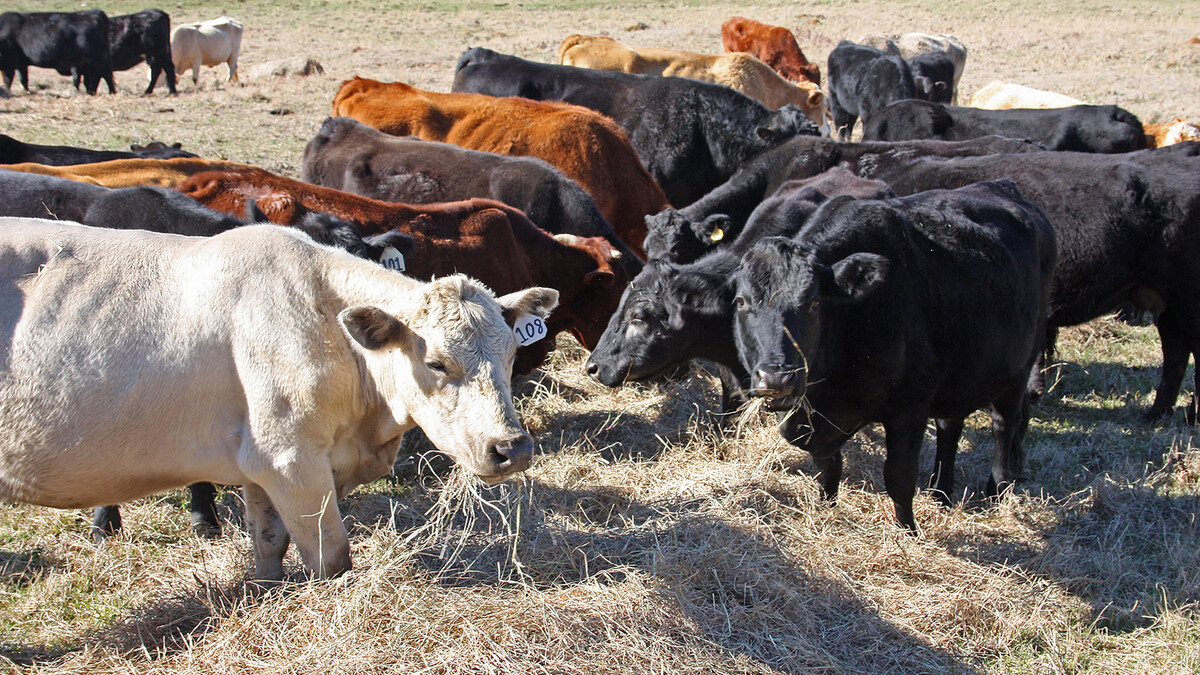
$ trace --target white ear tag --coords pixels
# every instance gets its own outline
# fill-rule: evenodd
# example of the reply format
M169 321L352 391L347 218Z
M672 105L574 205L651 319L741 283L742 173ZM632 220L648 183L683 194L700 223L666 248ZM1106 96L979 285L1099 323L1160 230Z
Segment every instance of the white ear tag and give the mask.
M389 246L385 248L379 260L380 264L387 269L397 272L404 272L406 268L403 254L394 247Z
M527 346L542 339L548 334L548 330L544 320L540 317L536 315L527 313L519 317L513 325L513 332L520 346Z

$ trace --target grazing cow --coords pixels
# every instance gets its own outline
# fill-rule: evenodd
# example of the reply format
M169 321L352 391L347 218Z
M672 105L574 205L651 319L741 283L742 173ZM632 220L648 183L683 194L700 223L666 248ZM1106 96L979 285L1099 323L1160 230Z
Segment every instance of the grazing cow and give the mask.
M444 94L419 90L403 83L385 83L357 77L342 84L333 101L333 116L349 116L384 132L399 136L416 135L426 140L443 141L471 149L509 155L530 156L545 160L581 185L590 194L603 215L619 233L630 233L626 242L640 255L645 232L644 216L667 207L667 198L638 158L625 133L614 121L589 109L569 104L458 93Z
M0 297L4 310L5 377L0 378L0 497L64 509L122 502L198 481L242 484L258 579L282 579L284 551L294 540L306 570L324 578L351 569L349 541L336 503L356 486L385 475L393 466L402 433L419 424L437 447L487 482L497 482L530 466L534 444L517 419L511 398L511 368L516 347L510 323L527 312L544 315L556 304L557 292L536 287L497 299L487 288L460 275L423 283L312 242L306 235L278 227L250 226L207 238L97 229L69 223L10 218L0 229L0 257L10 280Z
M155 141L145 146L134 145L132 151L104 151L64 146L39 145L22 142L4 134L0 134L0 164L35 163L53 166L60 166L108 161L118 159L142 158L147 159L166 159L176 157L196 157L196 155L181 150L179 143L168 145Z
M968 51L965 45L956 36L945 34L908 33L887 35L881 34L870 34L858 40L858 44L873 47L883 51L895 53L910 61L920 54L941 53L951 60L954 71L950 87L952 94L951 102L957 102L958 85L965 67Z
M1035 108L1039 109L1058 108L1085 105L1084 101L1060 93L1036 89L1017 84L994 80L975 92L970 100L969 107L993 110L1020 108Z
M73 71L82 74L86 92L94 96L102 79L106 82L110 93L116 93L108 44L109 20L106 14L99 10L85 10L76 12L6 12L0 15L0 71L3 75L5 88L10 90L14 75L19 75L22 86L28 92L28 66L53 68L63 75L71 75Z
M1107 313L1128 302L1153 311L1163 350L1163 369L1153 405L1144 417L1152 422L1169 414L1174 406L1190 355L1200 353L1200 280L1194 262L1200 254L1200 157L1196 156L1200 144L1186 143L1163 149L1113 155L1066 152L1045 152L946 159L921 158L876 176L902 195L940 187L955 187L983 180L1010 178L1028 200L1043 210L1055 228L1059 244L1059 259L1050 306L1050 327L1078 325ZM1195 398L1187 409L1189 419L1195 419Z
M1014 138L1023 138L1039 143L1049 150L1064 150L1101 153L1122 153L1145 148L1145 135L1140 121L1131 113L1116 106L1078 106L1054 109L1027 109L985 110L912 100L893 103L864 123L863 141L900 141L924 139L961 140L987 135L999 135Z
M797 237L764 239L743 256L736 283L734 331L742 367L751 374L751 394L767 399L768 408L780 411L780 430L787 441L813 454L824 498L835 498L842 471L841 446L868 423L883 423L886 447L884 481L899 523L915 531L912 503L917 483L918 460L928 418L937 419L937 454L931 484L945 503L954 491L954 457L966 416L981 407L991 404L995 445L988 492L993 494L1020 477L1024 457L1021 445L1028 421L1028 378L1043 345L1048 300L1056 255L1054 231L1044 215L1020 195L1012 183L1000 181L888 200L834 199L818 210Z
M817 125L826 124L827 107L819 85L808 81L796 83L788 81L752 54L739 52L717 55L709 55L665 49L640 47L635 49L610 38L573 35L565 39L559 49L559 64L591 69L657 76L683 77L727 86L755 99L770 108L777 109L789 104L797 106Z
M776 112L726 87L680 78L651 77L537 63L476 47L465 52L459 59L453 86L455 90L546 100L559 100L585 106L614 119L625 130L640 158L672 203L681 206L689 204L732 175L754 155L800 134L817 135L817 129L796 107L786 106Z
M783 77L794 82L810 82L820 86L820 70L817 64L809 62L801 50L792 32L785 28L761 23L744 17L735 16L724 22L721 27L722 43L726 52L749 52L773 68Z
M192 72L194 86L198 85L200 66L215 66L226 62L229 72L228 81L238 81L237 65L244 26L238 21L226 16L211 20L178 25L171 33L170 45L175 74L180 78L189 68Z
M585 366L588 373L608 386L618 386L625 381L645 379L674 369L693 359L705 359L717 363L722 386L721 414L735 411L749 377L739 364L732 332L734 277L741 255L763 237L794 235L828 195L847 193L877 195L889 194L885 185L856 178L842 170L837 176L787 185L779 198L765 201L752 215L744 231L736 236L730 235L730 243L684 265L654 257L631 283Z
M1200 141L1200 126L1181 118L1177 118L1169 122L1151 124L1144 127L1147 148L1158 148L1179 143L1185 141Z
M170 19L167 13L158 9L148 9L132 14L109 17L109 50L113 71L129 70L145 60L150 68L149 84L144 94L152 93L159 76L164 74L170 94L177 94L175 71L170 48ZM79 89L81 74L77 69L73 79L74 88Z
M430 203L479 198L491 198L523 211L540 228L552 234L572 234L584 237L603 237L622 253L622 261L632 276L641 268L635 253L622 238L636 233L616 232L604 218L587 192L548 163L531 157L515 157L465 149L455 145L386 134L347 117L327 118L314 138L306 145L302 161L301 180L387 202Z
M992 136L964 141L914 141L899 143L841 143L827 138L797 137L750 160L731 178L694 203L680 210L670 209L646 218L648 230L646 248L648 257L665 257L686 263L715 244L711 233L720 228L720 241L732 239L742 230L754 209L788 181L814 177L842 163L861 176L870 177L921 156L971 156L997 153L1039 151L1041 147L1027 141Z
M540 284L559 290L561 305L547 325L547 338L519 350L515 372L523 375L538 367L553 348L556 333L570 331L589 350L596 344L629 279L615 249L601 238L553 237L538 228L519 211L495 201L479 199L443 204L417 205L382 202L328 188L321 187L256 170L201 173L179 186L180 191L212 209L233 214L245 213L248 201L253 199L272 223L294 224L311 211L328 214L358 225L366 235L396 230L414 237L412 256L405 256L405 274L424 279L456 272L466 273L500 292Z
M919 97L910 66L901 56L843 40L828 55L828 68L829 106L835 128L841 140L848 140L856 121L861 117L865 125L875 114L895 102Z
M240 170L257 168L251 165L219 160L189 157L177 157L169 159L148 159L136 158L104 161L58 167L26 162L1 167L10 170L51 175L113 188L149 185L174 188L195 173L217 170Z

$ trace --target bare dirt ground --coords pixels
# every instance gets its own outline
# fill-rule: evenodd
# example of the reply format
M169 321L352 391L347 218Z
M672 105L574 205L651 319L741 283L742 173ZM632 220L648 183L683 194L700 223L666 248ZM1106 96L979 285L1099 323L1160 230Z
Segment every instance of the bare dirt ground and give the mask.
M356 571L334 581L290 584L258 598L246 591L250 554L235 491L222 498L227 536L210 542L189 534L179 492L125 507L126 533L98 551L87 538L87 513L7 504L0 514L0 663L21 672L774 673L1200 673L1200 448L1180 415L1153 429L1137 419L1150 402L1160 357L1154 331L1103 320L1065 332L1051 393L1033 410L1025 481L999 503L981 498L991 451L986 415L974 416L956 466L962 498L949 510L922 494L916 504L920 536L908 537L895 526L882 484L882 431L870 428L849 444L844 488L837 506L820 503L808 458L782 442L767 416L749 416L742 429L721 434L702 416L715 402L714 380L701 372L675 382L606 389L580 372L583 351L565 340L552 363L520 388L519 409L539 441L539 460L522 480L479 492L456 475L446 484L381 481L359 490L341 504L352 534ZM246 23L239 84L227 83L224 65L182 82L180 96L142 95L145 67L118 74L119 95L79 96L53 71L32 70L33 93L0 98L0 131L23 140L110 149L158 138L204 155L246 162L295 177L304 145L326 116L337 84L355 74L447 91L458 54L475 45L550 62L560 40L571 33L605 34L628 43L720 52L719 25L735 13L792 28L809 58L821 63L838 40L873 32L948 32L970 47L962 95L998 78L1128 108L1146 123L1200 114L1200 27L1188 2L838 2L738 4L678 3L349 2L248 0L221 5L184 1L164 7L177 23L229 14ZM317 58L326 73L307 77L250 77L255 65L296 56ZM80 3L9 3L8 10L77 9ZM122 1L102 7L114 15L143 8Z

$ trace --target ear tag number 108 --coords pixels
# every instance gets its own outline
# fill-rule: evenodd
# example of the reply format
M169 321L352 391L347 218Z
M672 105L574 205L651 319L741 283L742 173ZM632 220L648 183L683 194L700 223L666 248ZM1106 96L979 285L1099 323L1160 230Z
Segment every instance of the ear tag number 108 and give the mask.
M542 339L548 334L548 330L544 320L539 316L532 314L524 314L517 319L513 326L513 332L520 346L527 346Z

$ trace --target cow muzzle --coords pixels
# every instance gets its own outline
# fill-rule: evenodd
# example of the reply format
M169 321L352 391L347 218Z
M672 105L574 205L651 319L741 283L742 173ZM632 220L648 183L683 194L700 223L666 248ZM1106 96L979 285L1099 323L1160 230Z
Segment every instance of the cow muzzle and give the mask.
M797 406L805 391L805 381L803 368L772 364L757 367L752 375L750 395L766 398L765 408L772 411L778 411L793 408Z
M486 483L492 484L498 483L510 476L528 469L532 465L533 451L533 440L528 434L522 434L505 440L493 442L487 447L485 454L474 473Z

